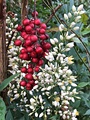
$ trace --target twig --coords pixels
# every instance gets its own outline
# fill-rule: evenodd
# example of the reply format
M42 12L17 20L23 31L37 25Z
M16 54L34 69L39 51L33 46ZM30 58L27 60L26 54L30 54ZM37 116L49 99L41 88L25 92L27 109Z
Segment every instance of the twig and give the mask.
M82 58L74 46L74 49L80 59L86 67L90 73L90 68L88 68L88 67L85 62L84 62Z
M52 11L52 13L48 19L47 19L45 23L47 24L53 17L58 10L60 7L61 9L62 4L58 5L55 9L54 7L54 11Z
M7 45L6 50L7 51L11 42L12 39L15 32L14 30L12 34L12 35Z

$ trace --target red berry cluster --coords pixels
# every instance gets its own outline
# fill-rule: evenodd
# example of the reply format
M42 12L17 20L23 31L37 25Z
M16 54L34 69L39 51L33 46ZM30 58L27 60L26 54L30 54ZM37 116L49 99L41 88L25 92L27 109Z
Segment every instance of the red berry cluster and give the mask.
M38 17L38 12L36 11L32 13L32 18L30 19L27 18L23 20L22 25L18 25L17 30L18 32L19 30L21 37L24 39L22 40L19 39L15 40L14 44L17 46L22 46L23 48L21 50L19 55L20 59L30 61L30 65L29 63L28 68L24 67L21 68L21 72L26 74L25 76L25 80L22 80L20 83L20 85L26 87L27 90L31 90L35 84L35 81L33 77L33 73L35 72L39 72L40 65L41 66L42 66L44 62L43 58L45 57L45 53L51 48L51 44L48 42L45 41L50 37L46 34L46 28L47 28L46 24L41 22L40 19L36 18Z

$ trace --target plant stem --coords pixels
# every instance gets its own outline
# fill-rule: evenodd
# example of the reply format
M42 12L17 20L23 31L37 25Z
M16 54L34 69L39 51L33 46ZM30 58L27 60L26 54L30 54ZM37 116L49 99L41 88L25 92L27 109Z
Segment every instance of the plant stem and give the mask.
M78 52L75 46L74 49L80 59L88 70L90 73L90 70L86 64L83 60L79 53Z

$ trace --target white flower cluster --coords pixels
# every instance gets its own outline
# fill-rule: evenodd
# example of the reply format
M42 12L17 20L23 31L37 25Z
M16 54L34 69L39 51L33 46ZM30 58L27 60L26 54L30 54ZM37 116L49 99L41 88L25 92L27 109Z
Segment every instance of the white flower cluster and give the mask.
M81 19L81 15L85 13L85 10L83 8L83 4L81 4L77 9L73 4L72 8L71 12L70 12L66 14L64 14L64 21L65 21L67 25L63 24L60 24L59 29L61 33L60 36L60 40L73 40L71 39L75 37L75 35L74 33L72 33L71 29L76 32L76 31L80 30L80 27L78 23L79 23ZM63 33L64 30L64 35Z
M55 115L59 116L59 118L70 120L77 120L76 116L79 114L77 110L72 108L70 105L70 102L75 102L74 95L75 97L78 93L76 90L76 86L77 86L75 82L76 80L76 76L73 76L73 74L68 65L73 63L73 58L72 56L68 57L64 54L65 50L67 47L71 49L74 45L75 44L68 46L70 45L66 45L66 48L63 43L59 43L58 41L59 40L55 38L50 40L52 44L53 46L54 44L53 50L47 54L46 59L48 60L48 64L45 64L45 68L41 68L41 72L38 73L38 79L36 82L37 85L29 92L30 94L30 102L23 101L25 105L25 106L30 113L29 115L31 116L34 115L34 117L39 119L40 118L42 117L42 119L47 118L49 118Z

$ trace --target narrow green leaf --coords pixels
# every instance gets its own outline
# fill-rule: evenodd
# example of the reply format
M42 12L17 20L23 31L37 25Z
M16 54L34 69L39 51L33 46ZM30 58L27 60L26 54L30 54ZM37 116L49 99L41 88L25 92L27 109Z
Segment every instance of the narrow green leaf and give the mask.
M83 29L85 30L81 32L82 35L86 35L90 33L90 28L85 28L87 29Z
M4 120L14 120L13 117L13 116L10 110L9 110L6 116L6 119Z
M11 76L3 81L0 85L0 91L1 91L8 86L8 85L15 77L19 75L19 73L16 74Z
M6 107L6 106L2 98L0 96L0 120L5 120Z
M90 115L90 109L88 109L84 115Z
M79 86L81 88L86 86L90 84L90 82L81 82L78 84L78 88Z

